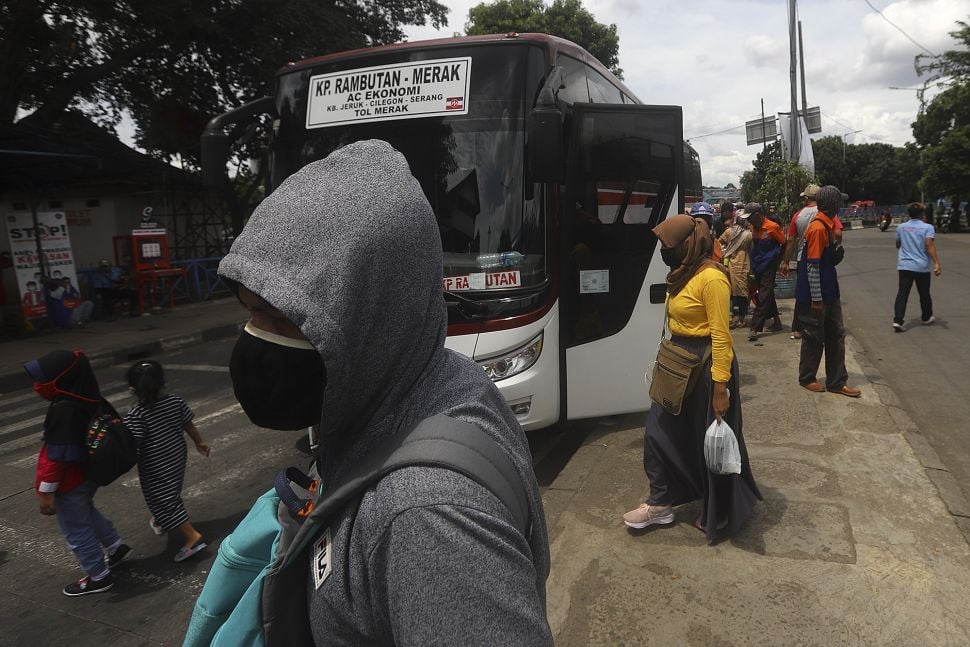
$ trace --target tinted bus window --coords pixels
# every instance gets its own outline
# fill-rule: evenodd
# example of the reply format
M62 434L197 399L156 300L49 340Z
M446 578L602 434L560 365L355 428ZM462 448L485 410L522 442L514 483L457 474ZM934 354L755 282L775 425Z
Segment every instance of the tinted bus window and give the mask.
M607 79L592 68L587 68L587 78L590 95L590 101L594 103L623 103L622 98L622 92L611 83Z
M580 61L567 56L560 56L557 60L557 64L563 68L563 82L565 87L559 91L558 97L567 103L589 102L590 96L586 76L586 65Z
M506 46L442 48L431 51L405 50L323 64L280 76L278 96L279 127L273 146L272 178L274 187L295 171L354 141L373 138L385 140L404 155L436 215L442 239L445 277L455 277L458 288L476 291L540 287L547 282L545 225L540 193L524 191L525 120L532 103L537 80L526 72L541 64L541 49L511 44ZM376 119L363 123L306 128L308 82L311 75L428 60L471 56L468 114L389 120ZM465 279L473 274L484 278L483 285ZM491 274L501 274L500 284Z

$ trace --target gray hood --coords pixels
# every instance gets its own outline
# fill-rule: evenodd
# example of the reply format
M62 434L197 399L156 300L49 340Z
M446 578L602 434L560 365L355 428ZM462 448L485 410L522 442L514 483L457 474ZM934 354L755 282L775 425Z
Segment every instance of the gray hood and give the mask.
M431 208L403 156L384 141L373 140L354 143L302 168L261 203L219 267L219 273L248 287L296 323L323 358L327 373L321 430L326 435L357 431L388 414L441 352L446 335L447 317L442 294L442 258L440 237Z

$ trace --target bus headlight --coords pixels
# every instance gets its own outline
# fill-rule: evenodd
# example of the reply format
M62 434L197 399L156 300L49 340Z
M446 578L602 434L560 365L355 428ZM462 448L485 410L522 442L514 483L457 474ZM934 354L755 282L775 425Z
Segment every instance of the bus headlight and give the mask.
M484 369L488 377L495 382L514 376L530 368L538 359L541 352L543 340L543 333L540 334L524 346L505 355L478 362Z

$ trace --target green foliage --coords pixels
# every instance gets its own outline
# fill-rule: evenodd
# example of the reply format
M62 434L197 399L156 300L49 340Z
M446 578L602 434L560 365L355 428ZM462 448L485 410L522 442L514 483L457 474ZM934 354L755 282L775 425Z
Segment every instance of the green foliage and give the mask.
M117 125L125 111L134 119L137 143L161 158L180 157L191 163L198 155L199 134L210 118L251 99L272 93L275 71L289 61L353 48L396 42L404 37L402 25L431 23L436 27L446 23L447 8L436 0L202 0L163 2L84 0L10 0L0 4L0 124L13 124L25 111L30 113L16 124L44 133L68 110L80 110L105 125Z
M954 196L965 195L970 187L970 100L970 24L958 20L959 29L949 33L958 43L958 49L950 50L935 58L920 56L916 59L917 73L929 75L927 83L937 82L945 88L928 103L924 102L913 126L914 137L921 148L922 184L932 196Z
M754 196L754 200L763 204L775 206L783 220L787 221L794 212L801 208L802 204L799 195L807 184L812 183L814 179L805 168L796 162L787 160L779 156L771 159L768 163L763 182Z
M894 147L885 143L863 144L845 144L839 136L827 136L812 141L816 176L820 185L835 185L850 196L850 200L874 200L879 205L901 204L919 199L920 195L918 186L920 171L917 151L911 144L904 147Z
M753 168L747 171L741 176L740 181L742 200L746 202L756 201L769 167L772 161L781 157L782 149L780 141L775 141L759 152L753 163Z
M587 50L618 77L622 79L622 71L618 65L618 35L616 24L606 25L599 23L589 11L583 7L581 0L556 0L548 7L540 0L497 0L490 3L482 3L470 8L465 28L468 35L478 35L514 32L524 33L533 32L550 34L575 42Z

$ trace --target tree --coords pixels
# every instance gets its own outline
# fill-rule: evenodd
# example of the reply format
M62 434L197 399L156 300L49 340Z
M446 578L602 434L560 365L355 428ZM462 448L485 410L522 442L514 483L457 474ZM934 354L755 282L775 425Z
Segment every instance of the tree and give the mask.
M618 64L618 35L616 24L605 25L597 22L592 14L583 7L581 0L554 0L553 4L547 7L542 0L497 0L491 3L482 3L470 8L465 28L467 35L480 35L513 32L534 32L551 34L575 42L587 50L618 77L622 79L622 71Z
M816 175L821 185L834 185L840 187L847 183L847 170L846 161L848 157L847 150L848 148L840 136L827 136L812 141Z
M402 25L431 23L437 27L445 23L447 8L436 0L329 0L197 0L177 3L89 0L8 0L0 5L0 123L46 133L67 110L79 110L104 125L116 126L126 111L135 122L137 143L160 158L181 157L190 163L197 158L199 136L208 119L253 98L272 93L275 71L289 61L332 52L402 40Z
M814 179L807 169L795 161L787 160L779 156L770 160L765 173L763 182L754 197L756 201L766 205L775 206L779 215L786 220L803 205L799 196L807 184L812 183Z
M959 49L949 50L938 57L917 56L916 68L919 75L929 75L924 89L933 82L945 88L929 102L923 102L913 126L914 137L921 148L922 178L923 185L935 196L954 196L965 195L970 187L970 96L970 24L957 20L958 30L949 33L958 43Z
M816 175L820 185L835 185L850 196L850 200L871 199L882 205L898 204L918 199L920 172L916 150L911 144L904 148L882 143L862 144L847 144L838 136L828 136L813 141Z
M780 158L782 154L781 141L775 141L758 153L753 163L753 168L745 172L740 179L742 199L745 202L755 201L761 190L770 164L772 160Z

